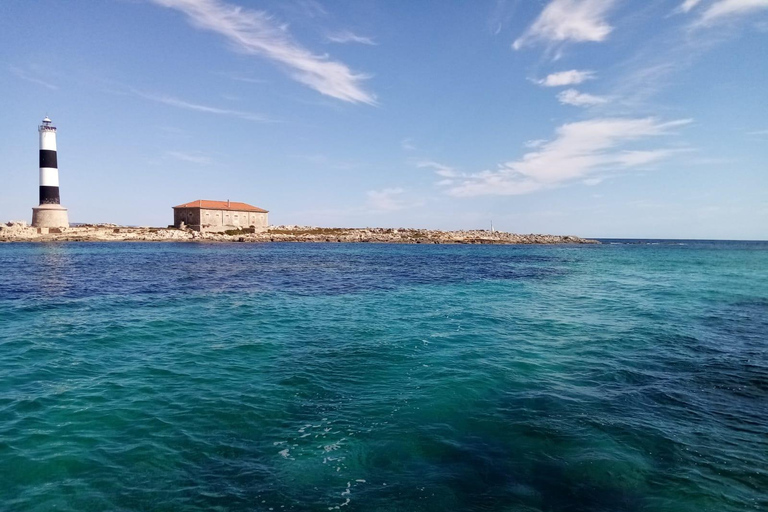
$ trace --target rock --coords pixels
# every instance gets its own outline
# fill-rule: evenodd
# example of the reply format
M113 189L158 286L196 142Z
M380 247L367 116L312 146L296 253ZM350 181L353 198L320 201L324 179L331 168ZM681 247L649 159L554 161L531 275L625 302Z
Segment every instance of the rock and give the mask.
M308 226L276 226L255 230L251 233L237 233L230 236L225 233L200 232L173 228L128 227L111 224L90 224L78 225L65 229L52 229L45 233L29 226L24 221L13 221L0 226L0 241L60 241L64 240L117 241L135 240L158 241L195 241L242 242L324 242L438 244L524 244L599 243L571 235L563 236L532 234L523 235L483 230L446 231L403 228L324 228Z

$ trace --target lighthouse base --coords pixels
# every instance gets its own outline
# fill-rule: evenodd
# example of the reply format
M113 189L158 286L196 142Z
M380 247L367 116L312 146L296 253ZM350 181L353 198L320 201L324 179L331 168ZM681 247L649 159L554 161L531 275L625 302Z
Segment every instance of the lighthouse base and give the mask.
M68 210L57 204L44 204L33 208L32 225L34 227L51 228L65 228L69 227L68 216Z

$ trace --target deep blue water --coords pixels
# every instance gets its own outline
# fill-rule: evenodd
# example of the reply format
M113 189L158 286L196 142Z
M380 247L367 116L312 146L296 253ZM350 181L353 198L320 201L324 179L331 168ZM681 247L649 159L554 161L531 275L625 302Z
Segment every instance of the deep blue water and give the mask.
M739 511L768 509L768 242L653 242L582 246L441 246L350 244L201 244L85 243L0 245L0 510L162 510L557 511Z

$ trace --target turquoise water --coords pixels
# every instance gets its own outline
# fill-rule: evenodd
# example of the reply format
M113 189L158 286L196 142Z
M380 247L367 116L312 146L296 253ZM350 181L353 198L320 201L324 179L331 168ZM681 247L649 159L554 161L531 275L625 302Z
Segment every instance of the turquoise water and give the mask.
M0 244L0 499L1 510L158 510L561 511L742 511L768 508L768 243L684 243L584 246L414 246L351 244Z

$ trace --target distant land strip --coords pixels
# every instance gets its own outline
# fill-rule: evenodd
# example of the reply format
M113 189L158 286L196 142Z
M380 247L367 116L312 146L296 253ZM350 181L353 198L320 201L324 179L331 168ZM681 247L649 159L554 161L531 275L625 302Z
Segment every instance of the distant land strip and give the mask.
M0 225L0 242L62 242L66 241L85 242L128 242L132 241L155 242L312 242L367 243L432 244L598 244L598 241L569 235L519 234L486 230L470 230L450 231L404 228L328 228L301 226L273 226L260 230L252 228L236 229L220 232L199 232L188 229L119 226L111 224L86 224L63 228L33 228L22 222L11 222Z

